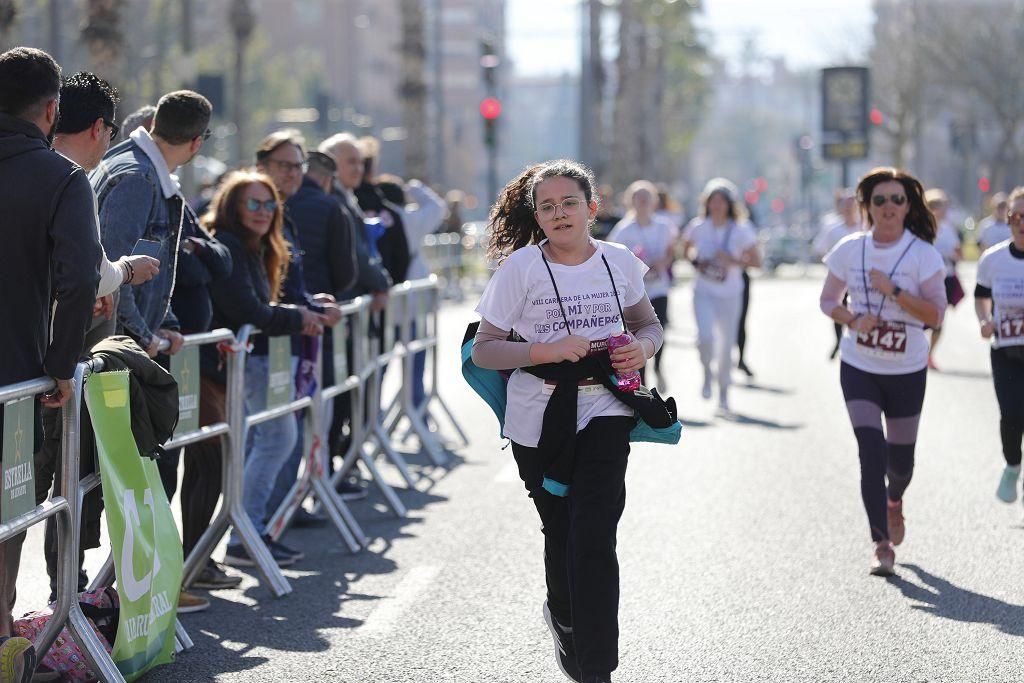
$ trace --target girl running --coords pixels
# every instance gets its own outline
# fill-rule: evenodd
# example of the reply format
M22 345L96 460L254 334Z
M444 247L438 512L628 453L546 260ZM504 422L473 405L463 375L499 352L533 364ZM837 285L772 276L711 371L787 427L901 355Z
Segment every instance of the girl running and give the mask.
M955 307L965 295L956 272L956 265L962 258L961 236L958 229L948 217L950 202L945 192L937 188L932 188L925 192L925 203L935 217L936 225L936 236L934 245L944 260L946 274L944 282L948 306ZM938 370L935 360L935 354L941 335L941 329L932 329L928 368Z
M520 474L540 516L545 540L544 560L548 592L542 611L555 642L557 664L570 679L590 683L610 682L610 672L617 668L619 581L615 532L625 504L625 474L634 412L595 377L553 382L533 374L553 367L565 372L588 366L603 355L620 375L641 369L661 346L663 331L645 291L644 276L648 269L628 248L592 239L589 229L598 211L594 178L590 171L574 161L556 160L530 167L505 187L490 214L491 241L489 257L504 260L491 279L476 310L482 318L473 346L472 361L481 368L516 370L508 381L504 434L510 440ZM605 355L606 339L622 332L625 325L636 340ZM572 464L556 482L550 475L553 467ZM512 330L528 343L506 341Z
M1007 503L1015 502L1017 495L1017 483L1020 478L1022 450L1021 446L1024 435L1024 186L1014 189L1008 201L1008 223L1011 230L1011 239L991 247L982 255L978 267L975 295L975 308L981 327L981 337L992 340L991 359L993 380L1000 411L1000 432L1006 465L997 490L997 497Z
M677 227L669 220L658 215L655 211L657 203L658 191L654 184L644 179L631 184L627 190L625 201L630 210L607 237L607 241L623 244L635 254L648 268L644 280L647 295L651 302L663 328L668 325L668 296L670 287L669 270L674 259L674 252L679 233ZM661 370L662 347L654 356L654 365L658 387L664 389L665 380Z
M820 299L822 312L848 329L841 343L841 386L858 445L861 473L861 492L875 546L869 572L885 576L893 574L895 555L893 546L901 543L905 533L901 499L912 478L917 431L925 390L929 346L922 326L939 327L946 305L944 285L945 270L942 258L932 243L935 237L935 219L924 203L922 186L915 177L893 168L876 168L860 180L856 193L870 229L843 239L824 259L829 271ZM849 291L849 308L841 303L845 291ZM882 425L883 413L887 422L884 433Z
M732 350L736 345L743 300L742 270L762 265L756 235L743 218L734 185L725 179L714 179L705 186L702 203L704 216L693 219L684 231L682 238L683 258L692 261L698 273L694 291L694 309L698 331L698 347L704 371L703 396L706 400L712 396L713 360L716 364L719 390L719 411L728 414L728 388L731 382Z

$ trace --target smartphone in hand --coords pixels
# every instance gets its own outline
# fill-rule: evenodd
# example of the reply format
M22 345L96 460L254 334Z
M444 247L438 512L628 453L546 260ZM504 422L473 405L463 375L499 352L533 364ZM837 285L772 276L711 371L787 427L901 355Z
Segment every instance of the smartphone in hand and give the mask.
M159 241L143 239L139 239L133 249L131 255L142 255L149 256L153 258L159 258L161 249L161 244Z

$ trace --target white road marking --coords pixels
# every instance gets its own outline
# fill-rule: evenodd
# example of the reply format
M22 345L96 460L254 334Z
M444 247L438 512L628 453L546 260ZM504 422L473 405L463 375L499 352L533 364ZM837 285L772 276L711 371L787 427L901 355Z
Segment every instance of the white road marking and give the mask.
M361 628L363 632L378 634L385 633L389 631L408 608L415 602L419 595L429 588L441 570L441 565L426 565L412 568L398 584L395 589L392 597L382 598L379 606L370 614Z

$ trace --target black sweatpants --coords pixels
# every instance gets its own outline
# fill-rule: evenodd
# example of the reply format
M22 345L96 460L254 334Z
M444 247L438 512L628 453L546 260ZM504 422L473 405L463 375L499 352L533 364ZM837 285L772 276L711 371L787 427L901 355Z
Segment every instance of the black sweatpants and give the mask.
M572 626L579 667L585 674L611 672L618 665L618 632L619 570L616 552L616 531L625 503L625 475L629 451L629 434L636 422L631 416L595 417L577 436L575 465L567 498L554 496L541 487L545 471L536 448L511 443L520 474L540 516L545 540L544 560L549 608L560 625Z
M663 328L667 328L669 323L668 310L668 296L654 297L650 301ZM664 349L664 343L656 352L654 359L655 370L658 374L660 380L661 377L661 360Z
M889 539L887 520L887 500L900 501L912 478L918 423L925 393L927 368L909 374L887 375L866 372L843 362L840 371L841 385L855 435L857 439L861 471L861 489L863 502L869 521L872 540L876 542ZM881 418L884 413L887 428L884 433Z
M1022 459L1022 438L1024 438L1024 346L1014 348L992 349L990 353L994 387L1000 410L1000 431L1003 453L1007 465L1020 466Z
M742 269L742 275L743 287L741 313L737 336L737 346L739 353L739 357L738 364L742 366L745 362L744 356L746 343L746 324L749 307L750 293L750 277L746 269Z

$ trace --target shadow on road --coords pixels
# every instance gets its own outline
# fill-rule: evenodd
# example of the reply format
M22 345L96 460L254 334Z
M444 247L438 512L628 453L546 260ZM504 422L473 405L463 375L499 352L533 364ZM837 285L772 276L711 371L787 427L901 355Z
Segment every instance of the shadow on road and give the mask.
M770 429L783 430L798 430L802 429L806 426L802 423L794 424L787 424L778 422L764 418L755 417L736 412L732 412L728 414L720 416L718 419L736 424L762 427Z
M959 587L913 564L902 564L901 566L915 573L925 586L918 585L898 576L887 578L888 582L901 590L905 597L924 604L913 606L914 609L925 611L942 618L972 623L987 623L997 627L1002 632L1016 636L1024 636L1024 605L1015 605Z
M756 382L747 382L745 383L736 383L733 386L739 389L743 389L778 395L790 395L794 394L794 390L790 388L778 387L760 384Z
M350 592L350 585L367 576L391 574L400 568L388 555L395 540L416 536L411 529L425 521L422 511L448 499L423 489L442 474L435 468L422 467L411 461L412 474L420 480L420 490L395 489L411 514L400 519L391 514L375 487L371 484L369 498L349 505L370 541L370 547L357 554L348 554L333 526L289 530L283 540L290 546L303 550L307 557L285 572L294 592L276 600L263 584L246 581L240 590L196 592L209 598L212 606L205 612L183 615L181 620L195 644L195 649L179 655L174 666L161 668L147 675L147 682L214 680L218 674L250 671L273 659L265 651L320 653L332 648L331 637L326 632L333 629L355 629L364 623L363 618L354 618L352 614L367 615L373 610L359 603L376 602L389 596ZM303 676L295 671L290 680L301 680ZM255 569L240 571L259 577ZM463 462L458 456L451 464Z
M990 381L992 377L991 373L980 371L948 369L944 369L930 371L938 374L941 378L942 376L961 379L976 379Z

